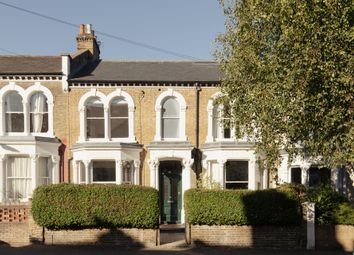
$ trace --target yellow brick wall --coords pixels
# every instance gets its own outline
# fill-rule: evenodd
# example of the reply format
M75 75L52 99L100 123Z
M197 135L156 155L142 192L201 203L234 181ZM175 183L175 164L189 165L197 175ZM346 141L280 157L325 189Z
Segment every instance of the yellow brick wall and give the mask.
M149 157L146 147L149 144L153 141L155 134L156 113L155 112L155 103L158 96L171 87L121 87L123 91L127 92L133 98L136 109L134 115L135 119L134 123L137 142L144 145L143 152L141 158L141 162L143 162L142 177L142 181L143 185L149 185L149 167L148 163ZM70 141L69 146L70 147L77 142L80 132L80 124L78 108L79 100L83 95L91 90L91 87L84 88L80 87L72 87L69 93L69 131L70 135L69 140ZM186 134L190 142L195 146L196 138L195 134L196 114L196 100L195 87L187 88L173 87L174 90L182 94L187 104L186 117ZM202 88L200 95L200 136L199 140L201 144L205 142L207 135L207 104L212 95L219 90L216 88ZM118 87L106 88L96 87L98 91L99 91L106 95L116 90Z
M62 86L60 81L44 81L40 83L49 89L53 95L54 99L54 135L62 141L65 152L63 165L64 171L64 180L69 182L68 163L68 159L72 157L71 148L78 140L80 133L80 123L78 107L79 101L83 95L91 90L91 87L72 87L68 93L62 92ZM119 87L132 96L136 109L134 115L135 119L134 123L137 142L144 145L143 151L141 157L141 162L143 162L142 175L142 181L143 185L149 185L149 167L148 163L149 157L146 145L150 144L153 140L155 135L155 124L156 120L155 107L155 102L158 96L171 87L152 87ZM174 90L182 94L187 104L186 117L186 133L189 142L195 146L196 140L195 132L196 116L196 95L195 88L191 87L173 87ZM206 88L204 86L200 92L200 123L200 132L199 141L201 145L205 142L207 135L207 104L212 95L219 90L216 88ZM107 95L117 89L117 87L96 87L97 90ZM21 81L15 83L24 88L34 85L34 81L29 82ZM8 82L0 82L0 87L8 84Z

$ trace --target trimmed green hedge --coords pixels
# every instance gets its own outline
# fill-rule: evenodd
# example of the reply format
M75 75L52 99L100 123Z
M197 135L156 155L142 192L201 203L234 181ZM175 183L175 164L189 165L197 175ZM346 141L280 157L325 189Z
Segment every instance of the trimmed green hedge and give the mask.
M191 224L200 225L297 225L301 224L301 207L296 195L292 192L280 191L274 189L257 191L223 190L206 190L192 189L185 192L184 201L185 205L186 221Z
M96 228L111 228L115 227L128 228L139 228L150 229L158 228L159 224L159 212L158 191L154 189L146 187L127 185L88 185L66 184L57 184L59 185L42 186L37 188L34 192L32 203L32 212L35 222L41 226L51 229L73 229Z

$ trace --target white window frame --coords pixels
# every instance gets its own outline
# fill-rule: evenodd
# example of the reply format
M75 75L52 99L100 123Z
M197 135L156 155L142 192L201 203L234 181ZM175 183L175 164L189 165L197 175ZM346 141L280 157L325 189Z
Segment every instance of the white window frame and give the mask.
M115 184L117 180L116 171L116 165L114 160L109 160L110 159L106 160L92 160L90 166L90 172L91 170L90 178L91 176L90 181L93 184ZM93 168L94 162L100 162L98 161L103 162L112 162L114 163L115 179L114 181L93 181L93 172L94 166Z
M134 102L132 98L128 93L123 91L119 88L106 96L106 95L94 88L88 92L83 95L80 99L79 103L78 108L80 115L80 133L78 141L80 143L89 141L96 142L108 141L131 142L136 142L136 139L134 135L134 117L135 107ZM104 138L87 138L86 129L86 113L85 109L86 102L92 97L96 97L100 99L103 104L104 108ZM111 138L110 125L110 107L111 101L118 98L125 101L126 101L128 105L128 132L129 136L122 138Z
M217 119L218 123L222 119L227 119L222 117L222 112L223 106L218 106L214 105L214 101L222 94L219 91L212 96L212 99L208 100L207 110L208 114L208 132L206 142L226 141L230 141L235 140L235 129L233 125L230 125L229 130L230 128L230 138L225 138L224 135L224 127L219 123L218 134L215 138L214 132L215 122ZM219 107L219 116L214 116L214 109L215 107Z
M183 96L178 92L172 89L168 89L168 90L160 94L157 99L155 104L156 120L156 132L154 140L157 141L187 141L186 130L186 111L187 107L186 102ZM177 138L162 138L162 106L165 101L168 98L172 98L176 99L179 104L180 109L179 120L180 118L179 127L179 134Z
M41 82L35 82L35 84L25 89L21 87L14 82L10 82L9 84L0 89L0 137L5 135L10 136L30 136L28 135L37 136L54 137L53 119L53 115L54 101L53 96L50 90L39 83ZM22 98L24 118L24 132L6 132L5 99L8 93L13 91L17 92ZM47 100L48 112L48 131L44 133L30 133L30 115L29 108L30 100L32 95L39 92L39 93L43 93Z
M242 190L247 190L249 189L250 177L249 178L250 170L250 165L249 160L230 159L229 159L225 162L224 169L224 186L226 190L226 184L229 183L243 184L247 183L247 189L239 189ZM227 167L227 162L231 162L232 161L240 161L247 162L247 181L228 181L226 177Z

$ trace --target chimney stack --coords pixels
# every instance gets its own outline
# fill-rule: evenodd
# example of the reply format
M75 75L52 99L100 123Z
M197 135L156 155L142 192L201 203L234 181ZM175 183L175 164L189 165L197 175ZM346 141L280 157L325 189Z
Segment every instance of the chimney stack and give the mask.
M94 32L92 29L92 25L90 24L80 24L80 28L79 33L76 39L77 41L77 49L78 51L83 50L88 50L91 52L93 61L97 59L99 59L100 50L99 49L99 44L98 46L96 35L95 37Z

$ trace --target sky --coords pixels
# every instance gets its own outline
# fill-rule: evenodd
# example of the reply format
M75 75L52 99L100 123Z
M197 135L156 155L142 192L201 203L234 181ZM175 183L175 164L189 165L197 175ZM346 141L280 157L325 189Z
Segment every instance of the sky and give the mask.
M96 33L101 44L101 59L117 60L213 60L213 52L215 48L215 37L225 31L224 24L225 20L222 9L217 0L79 0L0 0L0 56L13 54L24 55L57 55L76 51L76 37L79 31L79 24L91 23L94 30L168 51L178 53L178 55L168 54L163 52L141 47L119 40L110 38ZM7 3L34 12L49 16L76 25L75 27L50 20L25 12L5 6L1 3Z

